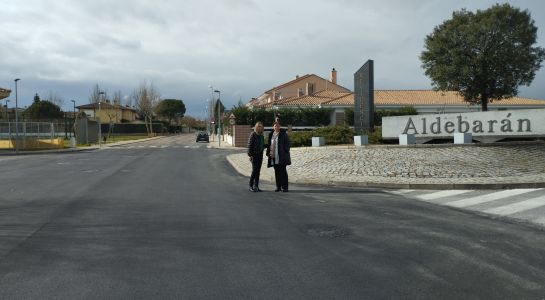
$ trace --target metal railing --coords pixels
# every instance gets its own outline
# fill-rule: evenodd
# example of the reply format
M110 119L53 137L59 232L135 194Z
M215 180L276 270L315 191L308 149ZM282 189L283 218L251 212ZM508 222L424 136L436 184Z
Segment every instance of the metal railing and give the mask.
M13 148L14 143L18 143L20 145L25 145L28 141L39 140L46 140L60 138L64 138L67 136L72 136L72 132L67 132L69 128L65 128L64 124L60 123L46 122L19 122L16 127L16 122L0 122L0 148L7 149Z

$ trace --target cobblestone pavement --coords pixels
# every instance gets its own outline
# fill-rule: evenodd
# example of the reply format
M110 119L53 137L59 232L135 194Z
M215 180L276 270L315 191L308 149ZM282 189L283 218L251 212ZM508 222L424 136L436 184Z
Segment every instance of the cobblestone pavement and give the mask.
M288 167L290 182L316 184L390 187L395 188L493 188L526 187L545 187L545 143L518 143L514 144L498 143L497 144L477 146L437 145L411 147L389 146L367 146L363 147L343 146L293 148L291 152L293 164ZM251 166L245 153L228 155L228 160L238 172L246 176L251 173ZM275 173L264 165L262 172L262 179L273 181Z

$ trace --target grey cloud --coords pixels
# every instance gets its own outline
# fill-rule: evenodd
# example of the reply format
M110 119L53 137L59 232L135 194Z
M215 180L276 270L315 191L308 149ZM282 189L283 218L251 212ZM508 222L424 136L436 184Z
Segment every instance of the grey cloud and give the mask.
M34 0L25 1L3 0L3 7L9 11L0 21L0 35L5 39L0 45L0 87L10 87L14 77L21 77L22 93L28 93L22 99L32 99L34 86L47 91L51 90L66 98L87 99L90 89L96 83L111 91L120 90L127 95L143 80L154 81L164 97L185 99L189 113L202 111L209 94L209 83L220 89L228 107L256 96L270 87L307 73L328 77L332 66L338 70L339 82L348 88L353 89L353 73L368 59L375 59L376 87L393 89L430 88L429 79L424 76L418 57L423 48L424 37L456 10L466 7L473 10L496 4L493 0L477 1L388 0L376 1L342 0L335 1L319 0L290 1L286 0L228 0L224 1L202 0L166 0L158 1L134 0L56 1ZM543 48L545 39L545 4L539 1L515 0L509 2L516 6L529 9L539 29L539 43ZM532 87L521 87L520 95L545 99L545 72L543 68L537 75Z

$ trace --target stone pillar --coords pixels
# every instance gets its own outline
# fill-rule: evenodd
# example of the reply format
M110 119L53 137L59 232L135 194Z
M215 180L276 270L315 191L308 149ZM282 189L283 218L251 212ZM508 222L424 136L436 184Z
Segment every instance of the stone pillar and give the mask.
M472 143L472 134L470 133L454 133L454 143L457 144L468 144Z
M399 137L399 145L407 145L416 144L416 139L414 134L400 134Z
M368 136L366 135L363 135L359 136L354 136L354 144L355 146L359 146L368 145Z
M317 147L324 146L325 144L325 138L323 137L312 137L312 147Z

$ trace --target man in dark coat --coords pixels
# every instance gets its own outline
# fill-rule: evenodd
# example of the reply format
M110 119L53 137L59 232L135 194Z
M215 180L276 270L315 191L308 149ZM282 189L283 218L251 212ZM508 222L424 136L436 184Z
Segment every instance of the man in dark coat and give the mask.
M277 121L273 123L273 131L269 133L268 139L267 150L266 154L268 158L268 162L267 167L274 167L275 173L276 188L275 192L288 192L288 182L287 165L291 165L290 146L290 142L289 137L285 130L281 130L281 124Z
M254 131L250 134L247 145L247 152L249 159L252 164L252 172L250 177L249 186L249 191L254 192L259 192L263 191L259 187L259 182L260 172L263 161L263 151L265 147L263 132L264 128L262 122L257 122L254 127Z

